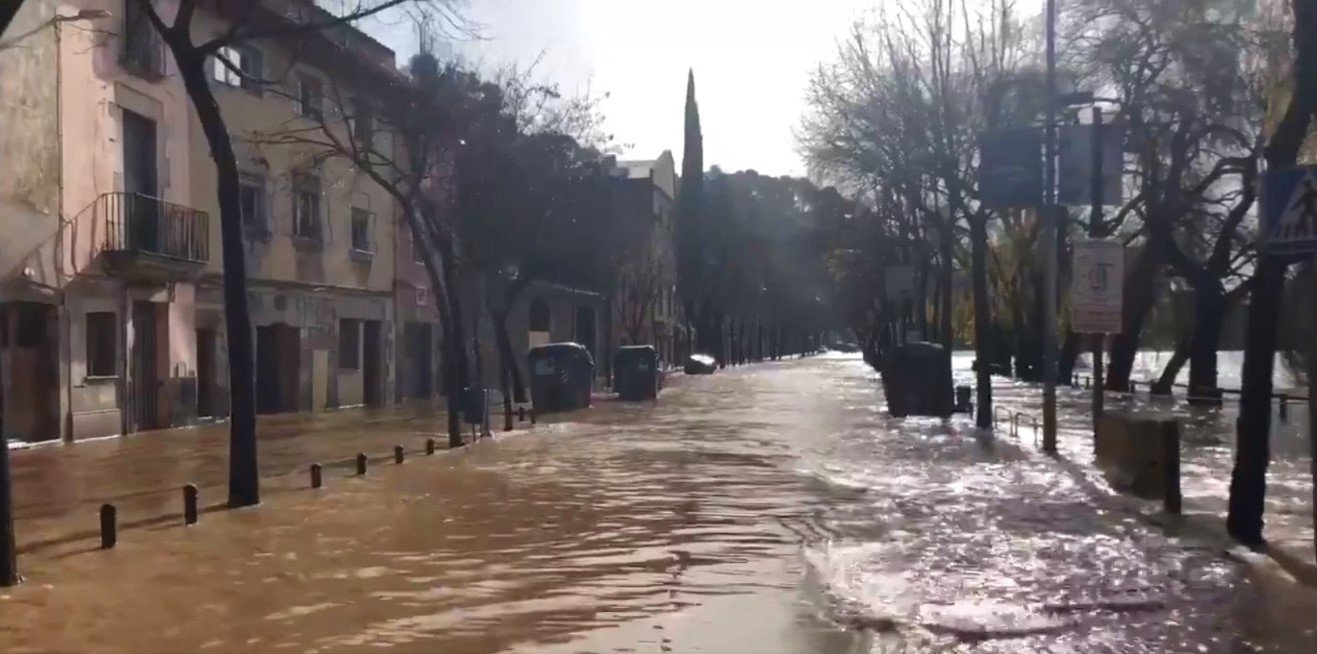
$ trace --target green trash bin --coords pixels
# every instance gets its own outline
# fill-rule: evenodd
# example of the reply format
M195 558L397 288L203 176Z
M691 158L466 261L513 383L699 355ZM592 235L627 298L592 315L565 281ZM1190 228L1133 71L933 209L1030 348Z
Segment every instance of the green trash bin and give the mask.
M594 363L588 350L580 344L567 342L548 344L532 348L528 355L531 382L532 402L535 412L540 414L589 408L594 377Z
M622 401L642 401L657 398L659 383L659 358L656 349L651 345L619 347L614 356L614 387Z

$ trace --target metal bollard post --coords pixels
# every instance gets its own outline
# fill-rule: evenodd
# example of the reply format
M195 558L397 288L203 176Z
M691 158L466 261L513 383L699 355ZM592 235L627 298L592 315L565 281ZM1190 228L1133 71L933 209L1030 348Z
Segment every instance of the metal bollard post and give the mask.
M526 411L524 406L518 406L518 422L526 422Z
M537 412L533 404L530 411L530 420L532 425L535 425L537 422Z
M363 453L358 453L356 457L356 472L358 476L365 476L367 473L367 464L368 460L366 455Z
M425 451L426 455L434 455L436 448L436 441L432 438L428 438L426 441Z
M1280 394L1278 407L1279 415L1280 422L1287 422L1288 416L1288 394Z
M322 466L317 463L310 465L310 478L311 488L318 489L322 487Z
M1011 433L1012 437L1019 437L1019 413L1013 413L1011 419Z
M1163 508L1166 513L1179 516L1182 512L1181 476L1180 471L1180 439L1178 423L1169 421L1162 425L1161 436L1165 468Z
M112 549L117 543L117 512L115 506L111 504L104 504L100 507L101 549Z
M403 464L405 456L405 451L402 445L398 445L394 447L394 456L395 464Z
M198 488L193 484L188 484L183 487L184 520L186 525L192 525L197 523L198 519Z
M1084 387L1085 391L1090 389L1091 379L1089 376L1085 376L1084 379Z

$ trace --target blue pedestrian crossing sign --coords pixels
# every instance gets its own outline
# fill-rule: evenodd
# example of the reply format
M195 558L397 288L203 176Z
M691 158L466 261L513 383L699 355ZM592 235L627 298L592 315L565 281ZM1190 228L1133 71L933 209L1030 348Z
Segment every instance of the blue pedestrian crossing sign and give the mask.
M1270 254L1317 254L1317 166L1278 169L1267 172L1264 177L1262 204L1262 241L1264 251Z

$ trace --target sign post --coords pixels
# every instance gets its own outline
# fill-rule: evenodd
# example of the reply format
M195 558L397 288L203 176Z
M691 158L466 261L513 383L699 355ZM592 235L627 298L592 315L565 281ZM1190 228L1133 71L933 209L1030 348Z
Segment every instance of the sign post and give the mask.
M1264 254L1268 256L1304 255L1314 257L1311 265L1312 287L1317 290L1317 165L1268 171L1263 177L1262 224L1261 234ZM1311 474L1313 485L1313 523L1317 529L1317 328L1310 328L1306 356L1306 372L1309 397L1308 406ZM1313 546L1317 549L1317 535Z
M1072 317L1075 332L1106 335L1120 333L1122 326L1123 289L1124 275L1124 246L1119 241L1103 239L1084 239L1075 241L1074 252L1074 275L1072 285Z

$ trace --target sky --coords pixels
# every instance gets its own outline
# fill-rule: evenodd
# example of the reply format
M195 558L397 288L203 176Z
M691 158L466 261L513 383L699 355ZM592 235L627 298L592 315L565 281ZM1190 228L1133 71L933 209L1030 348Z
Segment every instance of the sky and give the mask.
M539 59L537 73L558 82L566 92L589 90L594 95L609 94L603 105L607 129L623 147L621 158L651 159L670 149L680 165L683 140L683 116L687 71L694 70L704 138L704 166L718 165L729 171L752 169L771 175L804 175L793 132L804 110L804 92L811 73L821 62L832 60L837 40L874 0L816 0L806 3L765 0L668 0L664 2L638 2L634 0L467 0L467 14L476 25L482 38L454 43L454 50L466 60L491 67L513 62L525 66ZM402 21L383 21L366 29L397 51L403 63L415 49L414 29Z

